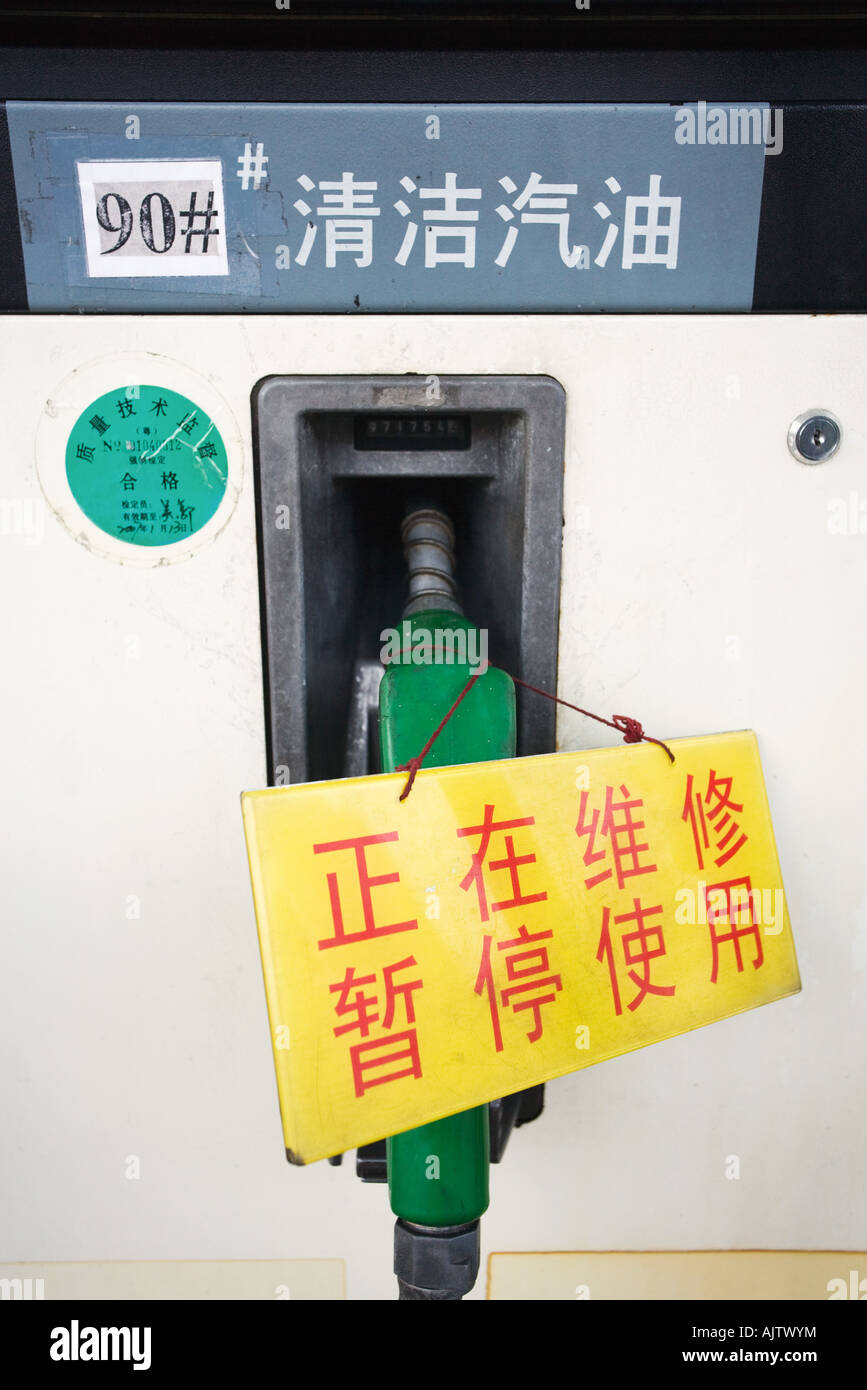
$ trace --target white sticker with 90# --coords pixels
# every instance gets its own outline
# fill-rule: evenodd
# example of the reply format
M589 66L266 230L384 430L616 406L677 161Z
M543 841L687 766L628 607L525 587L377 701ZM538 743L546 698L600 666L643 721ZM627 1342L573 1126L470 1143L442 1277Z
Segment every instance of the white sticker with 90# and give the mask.
M222 165L220 159L169 160L78 161L76 165L85 237L88 277L96 278L228 275Z

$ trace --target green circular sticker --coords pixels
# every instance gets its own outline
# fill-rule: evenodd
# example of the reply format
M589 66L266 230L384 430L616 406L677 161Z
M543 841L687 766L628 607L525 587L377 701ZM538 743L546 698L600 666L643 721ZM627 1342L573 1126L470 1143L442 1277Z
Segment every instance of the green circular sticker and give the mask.
M218 509L226 490L228 470L226 447L211 417L186 396L164 387L137 385L120 387L97 398L80 414L69 436L66 451L66 473L71 492L84 513L102 531L119 540L138 546L168 546L187 539L205 526Z

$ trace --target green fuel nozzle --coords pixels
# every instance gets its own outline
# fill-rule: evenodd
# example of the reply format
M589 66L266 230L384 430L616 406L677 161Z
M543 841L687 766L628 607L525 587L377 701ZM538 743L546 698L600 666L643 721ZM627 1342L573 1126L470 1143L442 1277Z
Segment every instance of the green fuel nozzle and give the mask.
M408 569L408 597L402 620L382 658L387 664L380 688L380 737L383 771L391 772L417 755L473 675L480 677L451 717L425 758L426 768L513 757L516 750L515 687L509 675L487 665L487 632L463 617L455 578L454 529L445 513L427 505L409 512L400 530ZM460 1299L473 1288L479 1267L479 1220L489 1202L489 1116L486 1104L388 1138L387 1169L391 1207L395 1215L395 1267L401 1299L430 1300Z

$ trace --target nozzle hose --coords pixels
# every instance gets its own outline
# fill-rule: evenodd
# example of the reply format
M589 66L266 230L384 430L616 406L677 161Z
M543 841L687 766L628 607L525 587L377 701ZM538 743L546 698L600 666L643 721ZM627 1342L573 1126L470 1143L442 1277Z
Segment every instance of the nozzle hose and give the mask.
M411 512L402 523L401 536L408 572L408 597L403 612L404 618L419 612L439 609L462 613L462 608L458 596L455 574L454 529L448 517L441 511L429 507Z

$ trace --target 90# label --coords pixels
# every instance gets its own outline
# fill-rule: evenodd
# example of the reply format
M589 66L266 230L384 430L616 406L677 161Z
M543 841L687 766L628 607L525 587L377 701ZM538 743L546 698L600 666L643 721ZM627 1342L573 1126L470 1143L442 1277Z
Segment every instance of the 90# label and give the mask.
M88 277L96 278L228 275L224 197L221 160L210 160L162 160L78 161L76 167L84 231Z

